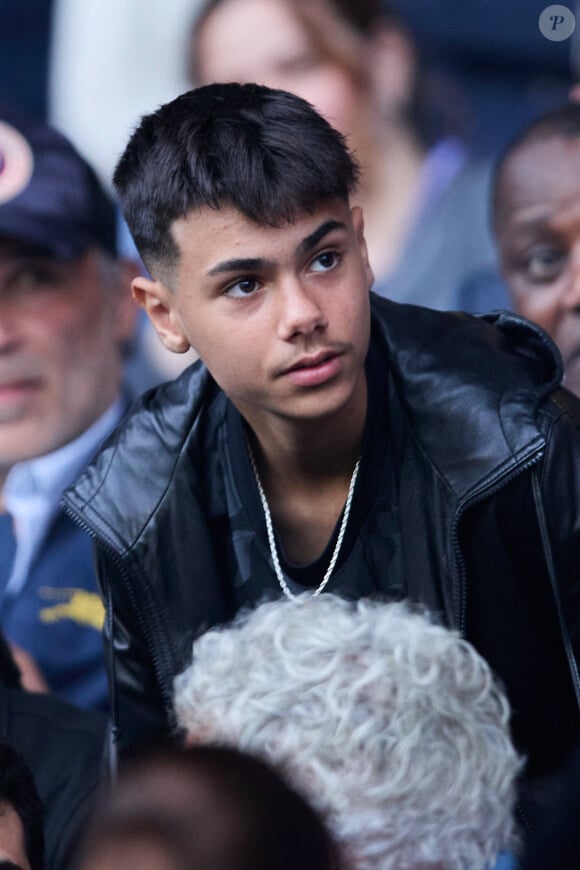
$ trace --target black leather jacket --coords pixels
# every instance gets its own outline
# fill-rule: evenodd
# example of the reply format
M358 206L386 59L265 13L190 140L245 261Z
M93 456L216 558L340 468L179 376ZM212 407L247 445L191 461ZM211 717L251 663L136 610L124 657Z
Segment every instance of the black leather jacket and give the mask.
M563 368L557 351L545 332L504 311L479 318L401 305L373 297L373 341L380 341L390 364L394 386L389 412L402 430L396 461L399 473L405 580L410 595L430 604L436 590L448 620L479 647L506 684L514 710L514 731L519 747L529 755L532 776L555 770L579 731L577 663L580 646L580 403L559 385ZM172 725L172 679L190 660L192 640L201 630L230 617L205 507L199 469L220 446L212 441L219 390L202 364L195 364L176 380L145 395L64 500L66 509L94 538L108 616L106 624L113 707L121 747Z

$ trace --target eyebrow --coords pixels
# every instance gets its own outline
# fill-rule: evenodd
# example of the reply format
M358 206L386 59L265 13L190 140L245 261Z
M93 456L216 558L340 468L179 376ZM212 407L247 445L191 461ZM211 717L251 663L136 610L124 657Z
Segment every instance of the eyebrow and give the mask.
M339 229L346 230L346 224L343 222L335 220L329 220L325 222L315 230L300 243L298 247L298 253L302 254L307 252L317 245L319 241L332 231Z
M253 258L235 258L222 261L217 264L208 271L207 275L211 277L232 272L253 271L257 271L273 265L273 262L264 258L255 257Z
M208 277L213 277L234 272L247 272L263 270L275 266L274 262L266 258L253 257L251 258L234 258L221 261L211 268L207 273ZM346 230L346 224L336 220L328 220L301 241L297 249L297 253L302 254L306 253L316 246L321 239L331 232L338 229Z
M542 215L533 215L529 217L525 217L512 220L510 228L511 232L519 237L526 237L538 232L553 231L552 222L552 216L547 213Z

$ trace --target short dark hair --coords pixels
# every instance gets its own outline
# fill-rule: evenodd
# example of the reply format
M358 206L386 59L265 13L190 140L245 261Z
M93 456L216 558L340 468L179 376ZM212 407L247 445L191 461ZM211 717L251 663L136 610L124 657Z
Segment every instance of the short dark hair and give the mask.
M36 787L33 776L25 760L16 749L7 743L0 742L0 804L7 804L13 808L19 817L24 831L24 847L32 870L42 870L44 863L44 815L43 806Z
M295 219L299 213L311 213L323 202L347 198L358 182L359 169L341 134L329 125L309 103L293 94L253 84L209 84L187 92L142 119L132 136L116 168L113 179L126 220L145 264L149 267L169 269L177 263L179 252L170 232L171 223L194 210L207 206L217 209L230 205L258 224L280 226Z
M515 153L532 143L556 137L564 139L572 139L580 137L580 104L573 102L566 102L536 117L526 124L507 144L496 160L494 167L492 183L492 220L495 225L499 199L499 193L504 169Z

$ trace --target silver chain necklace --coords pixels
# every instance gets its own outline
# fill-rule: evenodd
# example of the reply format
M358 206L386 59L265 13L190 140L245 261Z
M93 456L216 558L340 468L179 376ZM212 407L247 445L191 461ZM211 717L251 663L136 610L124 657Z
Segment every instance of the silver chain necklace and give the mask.
M264 513L271 556L276 576L280 586L287 598L293 600L297 597L289 588L280 565L274 534L272 519L268 503L257 468L253 452L248 439L246 439L248 453L255 478ZM333 572L342 544L350 513L353 496L360 465L360 457L356 463L351 477L341 523L335 547L328 567L320 584L312 593L311 597L318 596L324 589L328 583Z

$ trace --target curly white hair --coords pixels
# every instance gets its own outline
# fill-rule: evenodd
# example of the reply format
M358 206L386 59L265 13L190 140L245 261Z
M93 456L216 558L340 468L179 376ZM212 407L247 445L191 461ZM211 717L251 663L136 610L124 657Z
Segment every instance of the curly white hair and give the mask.
M509 737L509 704L487 664L468 642L403 603L349 602L329 593L318 597L268 603L238 617L232 624L208 631L193 644L193 664L175 679L175 705L178 722L194 740L208 740L241 748L274 762L325 816L355 867L405 870L432 863L450 870L480 870L492 863L501 850L515 846L514 785L521 763Z

